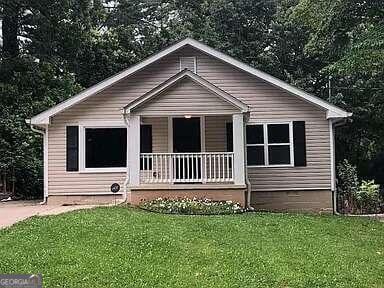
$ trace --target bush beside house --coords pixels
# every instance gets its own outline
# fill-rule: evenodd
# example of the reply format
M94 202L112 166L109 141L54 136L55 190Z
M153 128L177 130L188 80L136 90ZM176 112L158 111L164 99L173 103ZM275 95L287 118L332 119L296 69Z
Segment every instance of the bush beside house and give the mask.
M360 184L358 177L356 167L352 165L345 159L337 166L338 176L337 188L338 194L338 211L345 213L361 214L380 213L384 213L384 198L380 190L380 185L375 183L375 180L370 180L368 181L362 180Z

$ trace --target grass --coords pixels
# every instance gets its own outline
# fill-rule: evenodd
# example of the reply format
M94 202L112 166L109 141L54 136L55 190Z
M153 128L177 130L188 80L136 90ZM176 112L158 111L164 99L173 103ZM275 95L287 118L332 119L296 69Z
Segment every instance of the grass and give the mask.
M124 207L112 207L78 211L57 216L35 217L0 232L0 273L43 273L44 287L229 287L384 287L384 223L367 219L325 216L254 213L222 216L182 216L157 214Z

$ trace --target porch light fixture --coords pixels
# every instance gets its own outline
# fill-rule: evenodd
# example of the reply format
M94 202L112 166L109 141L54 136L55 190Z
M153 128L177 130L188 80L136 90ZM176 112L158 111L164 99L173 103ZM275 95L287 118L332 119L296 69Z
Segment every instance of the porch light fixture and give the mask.
M185 115L184 118L189 119L193 116L190 115Z

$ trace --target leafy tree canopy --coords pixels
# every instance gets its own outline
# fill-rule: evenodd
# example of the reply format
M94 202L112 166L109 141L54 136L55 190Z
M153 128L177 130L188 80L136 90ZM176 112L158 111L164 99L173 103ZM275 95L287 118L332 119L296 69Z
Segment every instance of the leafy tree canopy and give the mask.
M13 175L19 193L34 195L41 193L41 183L35 182L41 172L41 137L31 131L23 120L69 97L84 87L88 87L139 61L177 40L190 36L316 95L352 111L354 116L337 134L337 154L340 159L347 158L358 167L360 174L369 178L368 162L384 149L384 103L383 95L384 43L384 8L381 0L193 0L189 1L173 0L168 1L110 0L0 0L0 15L2 22L2 36L0 60L0 175ZM25 183L34 183L29 190L25 187ZM332 88L327 87L330 75Z

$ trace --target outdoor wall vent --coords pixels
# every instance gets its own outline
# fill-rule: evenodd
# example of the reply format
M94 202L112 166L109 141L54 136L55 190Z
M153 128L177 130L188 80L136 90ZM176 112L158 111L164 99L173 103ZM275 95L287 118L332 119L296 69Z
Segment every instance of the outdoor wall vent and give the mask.
M180 57L180 71L187 69L195 73L196 73L197 64L196 59L196 57Z

